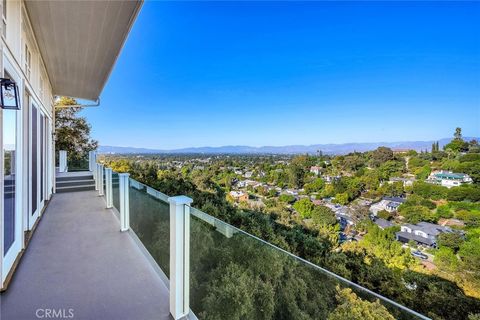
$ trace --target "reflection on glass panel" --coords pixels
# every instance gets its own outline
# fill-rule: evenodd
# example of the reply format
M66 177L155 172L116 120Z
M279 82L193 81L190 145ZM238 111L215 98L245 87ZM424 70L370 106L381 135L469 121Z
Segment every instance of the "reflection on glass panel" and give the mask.
M388 319L417 319L416 315L409 310L387 300L379 300L377 295L304 260L286 252L196 209L191 208L190 265L190 307L199 319L326 319L330 317L334 319L344 318L350 312L352 300L363 303L376 312L377 318Z
M31 215L34 215L37 209L37 199L38 201L37 192L37 184L38 176L37 178L38 171L37 167L38 163L38 155L37 144L38 146L37 139L38 135L37 128L38 128L37 123L38 116L36 107L32 106L32 131L31 135L32 139L31 144L32 148L31 153Z
M44 121L45 117L41 113L40 115L40 201L44 201Z
M88 152L80 152L82 153L74 154L68 154L67 165L68 163L68 170L71 172L84 171L88 171L89 169L89 156Z
M12 245L15 239L15 215L16 183L15 171L16 145L16 111L12 110L3 110L3 129L2 136L3 134L4 171L4 224L3 228L4 236L4 255L6 254Z
M130 226L160 267L168 277L169 275L169 232L170 228L169 221L169 205L165 200L169 197L144 185L133 179L130 179L129 195L130 207Z
M112 192L113 206L115 207L116 211L114 209L114 211L117 216L117 218L119 218L118 214L120 210L120 205L119 182L119 177L118 173L113 172L112 175Z

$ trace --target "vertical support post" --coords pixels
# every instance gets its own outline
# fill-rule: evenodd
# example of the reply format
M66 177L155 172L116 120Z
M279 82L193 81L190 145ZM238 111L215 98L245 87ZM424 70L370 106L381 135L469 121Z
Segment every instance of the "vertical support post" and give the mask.
M94 167L96 162L96 155L95 151L89 151L89 171L92 172L94 171Z
M100 164L98 163L96 163L95 166L94 174L93 174L95 181L95 190L98 191L99 189L99 170L100 172L99 168Z
M120 204L120 217L121 231L128 231L130 227L129 224L129 173L119 173L119 182Z
M189 275L190 267L189 263L190 257L189 251L190 241L190 205L193 200L185 196L177 196L168 198L170 205L170 312L174 319L179 319L188 315L189 311Z
M112 169L110 168L105 168L105 173L106 193L106 207L108 208L112 208L113 206L113 194L112 187L113 189L112 180Z
M66 172L68 171L67 164L67 151L63 150L60 150L59 153L59 172Z
M104 196L104 166L103 164L99 164L98 171L98 183L99 189L98 187L99 195L100 196Z
M92 174L94 179L96 183L95 184L95 190L98 190L97 179L97 165L95 157L94 158L94 162L92 164L92 170L93 168Z

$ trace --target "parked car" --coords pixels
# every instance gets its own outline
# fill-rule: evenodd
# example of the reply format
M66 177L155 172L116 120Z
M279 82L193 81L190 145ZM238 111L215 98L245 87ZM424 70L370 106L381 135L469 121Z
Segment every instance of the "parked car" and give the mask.
M428 259L428 256L420 251L416 250L418 251L413 251L411 254L415 257L417 257L421 259L426 260Z

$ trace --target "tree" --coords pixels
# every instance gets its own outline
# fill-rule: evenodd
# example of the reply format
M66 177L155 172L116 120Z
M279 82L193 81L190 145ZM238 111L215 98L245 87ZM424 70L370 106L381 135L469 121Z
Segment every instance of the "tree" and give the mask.
M336 298L339 304L333 312L328 316L328 320L362 320L366 319L373 320L393 320L395 319L381 303L377 299L375 302L371 302L360 299L350 288L341 289L337 286L337 293Z
M331 209L325 206L321 205L320 206L316 206L313 210L311 215L314 223L317 225L333 225L337 223L336 217Z
M377 217L380 218L387 220L393 219L392 218L392 214L385 210L380 210L382 211L377 212Z
M432 222L436 222L437 217L426 207L421 205L405 206L403 203L399 208L399 213L404 217L405 217L407 222L415 224L421 221Z
M459 267L459 261L455 254L454 254L453 250L447 247L441 247L436 253L434 259L435 264L439 267L444 270L453 271L457 271Z
M454 140L463 140L462 137L461 128L459 127L458 126L455 130L454 136Z
M314 204L307 198L303 198L296 202L293 206L296 211L304 218L310 218L313 210L314 208Z
M480 146L477 140L476 139L472 139L469 143L469 152L472 153L480 153Z
M387 161L395 159L394 158L393 152L390 148L384 147L380 147L378 148L372 152L372 164L375 168L379 166L383 163Z
M335 196L334 202L339 204L343 205L347 204L349 200L349 196L348 193L344 192L345 193L337 193Z
M82 108L74 107L60 107L63 106L77 105L78 103L75 99L66 97L60 97L55 104L55 117L56 147L57 150L66 150L69 163L79 162L90 151L96 150L98 146L98 141L90 139L90 133L91 127L85 118L78 115Z
M234 319L239 320L249 318L254 311L254 305L253 298L254 292L252 289L254 282L251 276L247 273L245 269L235 263L231 263L225 268L221 268L221 272L217 272L217 278L215 278L209 283L207 292L208 292L204 300L205 308L210 315L214 315L213 319ZM242 300L242 304L237 302Z
M315 178L312 182L305 184L304 188L307 193L320 192L323 188L325 184L325 182L320 178Z
M464 264L468 266L470 270L477 271L475 272L480 272L480 238L475 238L470 240L463 243L460 247L458 254L462 260Z
M313 163L313 159L305 155L297 156L293 158L288 167L288 180L291 187L297 188L301 188L304 184L304 180L307 170Z
M286 203L293 203L295 201L295 197L292 195L287 194L283 194L279 196L279 201Z
M397 176L401 174L404 170L404 163L400 161L389 160L385 162L384 162L380 165L378 169L380 177L385 180L393 176Z
M469 147L469 144L463 140L462 135L461 128L457 127L454 134L454 138L451 141L451 142L444 146L444 150L446 151L459 152L464 152L468 151Z
M455 253L458 251L461 245L464 241L463 237L458 233L454 232L455 233L441 233L437 238L438 245L441 247L446 247L451 249Z

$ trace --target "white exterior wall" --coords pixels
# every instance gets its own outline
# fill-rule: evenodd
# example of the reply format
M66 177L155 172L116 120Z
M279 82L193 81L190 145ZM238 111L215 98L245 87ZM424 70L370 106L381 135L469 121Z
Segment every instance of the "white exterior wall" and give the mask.
M424 232L420 230L416 230L415 229L414 234L420 236L424 238L428 238L428 235Z
M443 179L441 181L441 185L446 187L449 188L462 185L461 184L461 182L457 180L453 180Z
M44 140L45 149L44 158L44 176L45 182L44 199L50 199L54 183L54 145L52 131L54 127L54 115L52 90L48 75L38 48L23 1L10 1L6 2L6 14L0 27L1 40L0 44L2 77L5 69L18 85L18 92L22 110L17 111L17 140L16 203L16 214L15 225L19 228L20 240L20 249L25 247L23 233L32 226L34 221L28 221L30 208L32 204L30 197L30 186L32 182L31 176L30 145L31 125L29 120L30 116L30 102L34 103L38 110L38 118L42 113L46 120L45 126L46 134ZM2 139L0 137L0 145L2 149L0 153L0 178L2 187L0 189L0 235L0 289L10 269L6 267L3 255L3 215L4 215L2 202L4 197L3 188L3 167L4 159ZM26 46L31 56L30 71L25 65L27 55ZM37 205L39 214L44 204L38 201ZM4 1L0 1L0 12L3 12ZM40 175L36 186L40 188ZM4 110L0 109L0 121ZM37 144L40 148L40 133ZM3 30L5 22L7 30ZM38 131L41 125L38 121ZM36 191L40 195L40 190ZM5 31L6 37L3 36Z

